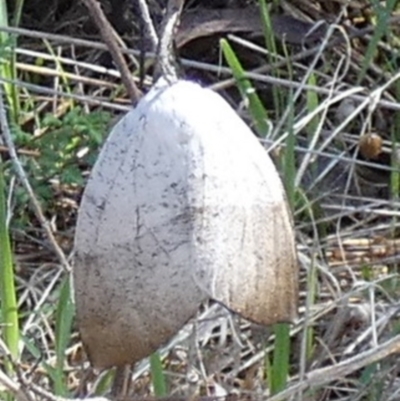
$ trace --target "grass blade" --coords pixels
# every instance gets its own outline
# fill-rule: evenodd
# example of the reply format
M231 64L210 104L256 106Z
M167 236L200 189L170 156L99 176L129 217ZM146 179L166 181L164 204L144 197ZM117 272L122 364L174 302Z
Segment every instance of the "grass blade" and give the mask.
M306 93L307 105L307 109L308 113L312 113L317 109L320 104L318 94L314 91L308 90ZM306 128L308 136L311 140L317 131L319 124L319 117L317 114L309 123ZM311 73L309 78L308 85L313 86L317 86L317 80L315 74Z
M372 0L372 2L376 11L377 19L377 23L376 28L368 45L363 61L360 72L359 72L356 85L360 85L360 84L365 77L368 69L372 62L372 61L376 54L378 47L379 42L386 33L387 35L389 26L388 21L393 10L397 3L397 0L388 0L383 3L387 3L385 8L378 0Z
M15 65L15 53L14 51L16 42L15 37L4 32L0 32L0 57L2 61L0 64L0 76L11 80L15 80L17 75ZM4 83L4 91L7 98L7 102L10 108L10 118L13 123L17 122L19 114L20 105L19 104L19 92L17 87L13 84ZM8 18L7 5L6 0L0 0L0 26L9 27Z
M290 328L288 324L284 323L274 325L275 339L273 355L273 360L270 373L271 374L270 383L270 388L271 394L276 394L285 389L289 372L290 341Z
M232 70L232 73L237 83L237 85L242 96L248 104L249 109L255 124L256 130L259 136L264 137L268 134L269 129L267 113L260 99L250 81L245 76L245 72L239 60L226 39L221 39L220 44L225 58L229 66Z
M260 0L259 2L261 18L262 18L265 43L268 53L268 57L267 61L269 65L273 65L276 61L275 55L278 54L274 31L272 24L270 11L265 0ZM283 111L285 106L284 97L284 92L276 85L272 85L272 93L274 105L274 110L277 115L280 115ZM282 75L279 68L273 68L272 75L278 78Z
M285 323L274 325L275 338L273 356L273 360L269 367L269 386L271 394L275 394L285 389L287 383L287 379L289 374L291 341L290 340L290 325ZM290 110L287 123L287 129L288 135L286 141L285 151L283 157L284 184L286 189L287 199L290 206L293 210L296 193L295 182L296 172L295 153L296 137L293 129L294 123L294 108L291 94L289 98L290 100L289 106Z
M16 358L18 354L19 331L18 324L18 312L14 279L13 260L7 224L6 200L5 195L5 183L1 164L0 167L0 244L1 248L0 257L0 271L2 310L2 314L6 343L13 357Z
M152 377L152 381L155 395L157 397L163 397L167 396L167 388L164 374L163 369L161 358L159 353L155 351L150 357L150 364Z
M24 4L24 0L16 0L15 2L14 13L12 21L12 25L16 27L19 26L22 14L22 12Z
M72 328L72 324L75 312L74 305L72 299L70 278L68 277L63 280L60 289L59 302L58 302L56 314L56 345L55 343L57 360L54 374L55 390L57 395L67 396L67 387L64 381L64 374L65 352L70 341Z
M0 161L0 286L1 308L1 322L5 342L12 356L15 360L18 358L19 332L18 311L13 264L13 260L7 222L7 215L5 191L6 191L3 169L1 159ZM12 365L6 361L6 368L8 373L12 372Z

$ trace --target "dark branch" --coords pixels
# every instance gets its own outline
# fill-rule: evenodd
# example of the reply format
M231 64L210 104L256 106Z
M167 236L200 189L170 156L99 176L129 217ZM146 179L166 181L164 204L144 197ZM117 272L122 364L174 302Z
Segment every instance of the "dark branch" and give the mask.
M104 41L110 52L115 64L121 75L121 79L125 86L129 96L133 104L136 105L142 95L135 83L132 77L128 67L116 40L113 28L105 16L99 3L95 0L82 0L88 9L98 28Z

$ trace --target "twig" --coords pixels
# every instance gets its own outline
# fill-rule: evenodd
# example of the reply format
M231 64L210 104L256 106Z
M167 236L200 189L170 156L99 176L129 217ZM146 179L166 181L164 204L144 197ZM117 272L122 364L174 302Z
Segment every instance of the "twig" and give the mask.
M6 389L14 396L17 401L31 401L27 395L22 390L20 385L16 383L11 379L1 370L0 371L0 384Z
M141 16L147 31L148 35L149 35L152 46L152 51L156 52L158 45L158 37L153 23L151 19L150 13L147 5L146 0L138 0L139 5L141 13Z
M8 376L4 371L0 369L0 390L2 386L10 393L14 396L17 401L32 401L29 393L24 391L23 384L19 384ZM15 369L16 365L13 360L10 352L7 346L0 337L0 345L2 357L3 360L6 359L13 365L14 370L19 374L19 370ZM18 379L20 377L18 374Z
M19 159L11 136L4 105L3 95L3 91L0 89L0 125L4 141L8 149L11 160L17 175L28 195L32 203L34 211L41 225L45 231L50 242L62 265L67 272L71 271L71 268L63 251L57 242L52 232L50 224L45 217L40 204L30 184L24 169Z
M110 23L109 23L102 10L99 3L95 0L82 0L88 9L98 28L104 41L106 44L119 71L121 75L121 79L125 86L133 105L136 105L142 94L135 84L125 60L115 38L114 31Z
M44 86L33 84L17 79L9 79L3 76L0 76L0 83L2 84L6 83L15 85L19 87L24 88L35 93L51 96L61 96L68 99L72 99L88 104L97 106L101 106L104 108L109 108L114 111L129 111L131 108L131 106L109 102L101 99L97 99L91 95L81 95L69 92L59 90Z
M19 149L17 150L18 154L35 157L39 157L40 156L40 152L35 150L23 149ZM9 149L6 147L0 145L0 153L9 153Z

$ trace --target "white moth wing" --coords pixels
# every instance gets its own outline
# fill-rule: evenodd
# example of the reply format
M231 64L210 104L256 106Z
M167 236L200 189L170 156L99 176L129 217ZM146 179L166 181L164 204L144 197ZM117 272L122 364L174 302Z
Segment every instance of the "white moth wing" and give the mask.
M220 95L189 82L181 82L169 89L168 94L176 107L177 120L191 132L189 189L190 203L196 212L196 218L193 235L193 244L196 256L192 267L198 283L212 297L243 316L258 323L269 324L281 321L290 321L297 315L298 269L293 227L281 180L267 153L248 127ZM190 100L185 97L186 92L191 94Z
M136 362L147 356L180 330L187 320L195 314L200 304L207 297L196 284L191 273L193 220L188 202L189 154L181 144L186 138L181 138L174 113L174 103L164 103L163 98L166 87L157 86L145 96L136 108L125 116L113 130L102 151L85 190L79 213L75 241L75 255L74 280L78 322L82 338L92 363L99 368Z

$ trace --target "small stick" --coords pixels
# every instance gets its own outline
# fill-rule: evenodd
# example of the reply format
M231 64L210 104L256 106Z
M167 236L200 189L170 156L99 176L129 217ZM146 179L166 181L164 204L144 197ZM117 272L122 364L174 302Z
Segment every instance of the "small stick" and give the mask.
M115 376L113 382L111 392L112 397L116 399L125 398L123 397L128 397L130 389L134 365L123 365L125 366L120 366L116 368Z
M35 150L25 149L18 149L17 152L18 154L23 155L35 157L39 157L40 156L40 152ZM7 147L3 146L0 145L0 153L9 153L9 149Z
M141 13L142 19L146 28L148 34L150 38L152 46L152 50L154 53L157 49L159 40L150 15L149 9L147 5L146 0L138 0L139 5Z
M17 401L31 401L29 397L22 391L21 386L8 377L4 372L0 370L0 384L5 388L14 396Z
M121 75L121 79L125 86L133 105L137 104L142 95L140 91L137 87L132 77L128 67L116 40L114 31L110 23L109 23L102 10L99 3L95 0L82 0L88 9L98 28L104 41L106 44L119 71Z

